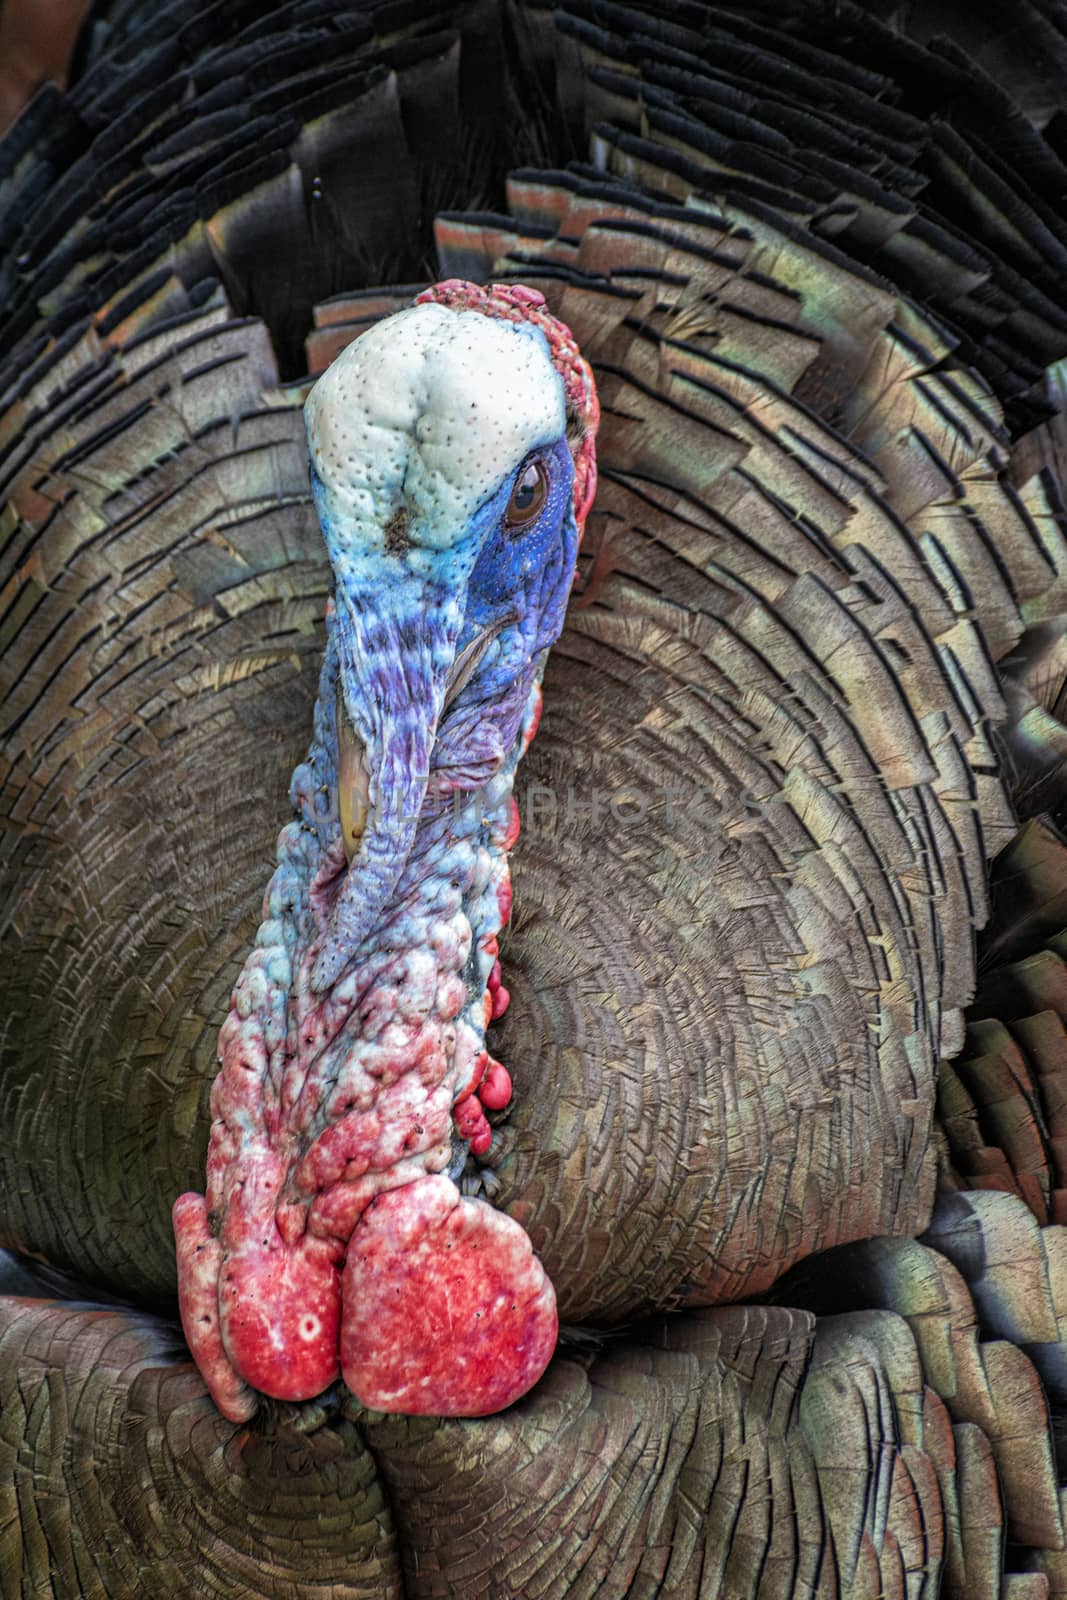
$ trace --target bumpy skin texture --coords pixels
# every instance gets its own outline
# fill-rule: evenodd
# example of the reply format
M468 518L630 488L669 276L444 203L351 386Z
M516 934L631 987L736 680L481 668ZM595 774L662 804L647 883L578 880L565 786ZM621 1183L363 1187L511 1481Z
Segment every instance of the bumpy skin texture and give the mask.
M462 1198L453 1178L492 1141L486 1113L507 1107L511 1078L485 1049L487 1023L506 1008L496 937L511 913L507 855L519 831L512 789L517 762L537 728L543 658L561 628L581 525L594 491L595 392L573 341L530 290L449 283L428 291L417 308L375 328L372 345L352 348L307 406L316 500L336 579L311 747L290 785L295 817L282 831L261 925L221 1033L205 1196L184 1194L174 1206L182 1319L191 1350L222 1413L238 1422L255 1412L259 1393L294 1402L315 1397L342 1375L361 1403L382 1411L478 1416L507 1407L540 1377L554 1350L557 1328L554 1291L521 1225L480 1199ZM366 775L363 823L342 838L343 782L355 753ZM534 462L543 503L534 516L515 522L513 493Z

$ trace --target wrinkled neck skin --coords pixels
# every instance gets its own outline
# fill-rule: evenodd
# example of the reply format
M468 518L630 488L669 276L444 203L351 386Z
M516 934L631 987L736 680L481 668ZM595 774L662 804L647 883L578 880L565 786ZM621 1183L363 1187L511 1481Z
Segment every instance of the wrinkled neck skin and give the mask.
M490 1114L510 1103L510 1076L486 1051L486 1027L505 1007L497 938L510 913L509 851L519 831L512 790L517 762L537 727L543 659L561 630L581 526L595 490L596 395L589 369L536 290L450 282L432 287L335 361L307 403L312 486L335 581L310 750L291 778L292 819L282 830L260 927L220 1034L220 1071L213 1087L206 1195L183 1194L174 1206L181 1316L190 1349L221 1412L236 1422L252 1417L263 1395L293 1402L316 1398L341 1376L360 1403L378 1411L474 1417L506 1408L542 1376L558 1337L554 1291L521 1225L483 1200L461 1194L455 1179L491 1146Z
M361 1403L379 1411L477 1416L507 1407L542 1376L558 1333L554 1291L521 1225L480 1198L461 1195L455 1181L492 1143L488 1112L504 1110L511 1097L510 1077L486 1050L486 1028L508 1003L498 960L498 935L510 912L508 853L519 831L512 790L517 762L537 727L544 656L561 629L577 548L580 510L596 483L590 448L575 461L561 438L544 448L552 476L545 535L524 541L499 534L511 480L472 518L470 559L457 586L410 569L383 591L338 560L311 744L291 783L294 818L282 829L261 923L220 1035L220 1071L213 1088L206 1196L184 1194L174 1206L181 1315L191 1351L221 1412L237 1422L252 1417L263 1395L296 1402L317 1397L341 1376ZM328 550L340 531L322 516Z
M322 1162L321 1134L346 1110L367 1105L398 1076L390 1051L406 1059L425 1043L427 1016L443 1024L432 1050L444 1058L434 1101L447 1111L473 1082L485 1049L486 997L510 900L507 853L514 838L512 788L518 760L539 714L541 658L530 660L499 700L464 697L450 709L430 749L402 740L412 771L429 774L417 817L396 814L409 798L404 774L386 773L371 804L383 818L382 836L394 846L381 852L382 873L390 879L389 900L371 929L350 950L350 963L321 994L313 985L315 971L348 871L340 838L338 795L338 687L341 626L336 608L331 615L309 756L294 772L290 793L297 818L283 830L255 947L238 984L223 1044L224 1069L244 1026L240 1003L246 993L261 1012L264 994L270 997L272 1030L260 1119L262 1134L298 1161L287 1178L286 1201L311 1204L312 1227L324 1206L314 1198L341 1174ZM431 1141L429 1123L408 1151L426 1172L464 1164L465 1149L454 1159L447 1127ZM216 1206L234 1180L231 1164L209 1162L209 1201ZM403 1161L376 1174L369 1196L411 1180ZM229 1113L223 1073L216 1088L217 1113ZM367 1202L355 1188L345 1196L354 1218ZM350 1182L354 1161L344 1166Z
M484 1111L510 1099L508 1074L485 1052L486 1025L507 1001L499 979L497 936L511 909L507 854L518 832L512 789L518 759L537 726L544 647L520 617L492 642L481 671L447 709L428 749L419 744L416 727L367 729L369 748L396 750L405 770L384 772L372 794L368 834L378 827L370 890L387 896L370 929L346 945L343 966L323 988L315 980L323 950L337 932L337 913L349 875L339 823L339 685L344 652L367 646L403 673L416 701L435 677L423 630L387 649L377 633L404 623L367 623L361 646L347 611L332 606L311 744L290 785L295 818L282 830L261 924L220 1037L221 1070L214 1084L206 1198L185 1195L175 1209L182 1315L189 1343L222 1412L237 1420L253 1414L260 1393L291 1400L313 1398L342 1374L357 1397L375 1409L477 1415L502 1408L537 1379L551 1355L557 1333L553 1291L520 1226L479 1199L462 1198L454 1182L471 1151L484 1154L492 1135ZM421 802L414 818L387 814L397 794L411 802L410 773L422 771ZM447 653L466 636L460 618Z

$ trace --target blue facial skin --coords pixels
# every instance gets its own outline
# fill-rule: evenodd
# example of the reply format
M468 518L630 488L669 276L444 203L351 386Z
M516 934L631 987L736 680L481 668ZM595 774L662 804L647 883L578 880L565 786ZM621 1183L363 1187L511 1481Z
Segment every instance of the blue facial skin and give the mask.
M475 517L474 525L489 532L468 582L464 642L513 608L532 625L528 637L538 639L530 648L534 655L558 638L577 553L577 534L572 505L573 463L565 440L557 440L552 446L533 452ZM547 472L549 484L545 504L536 519L525 527L509 528L504 519L508 501L518 479L531 459L539 460Z
M489 628L499 628L496 649L492 647L469 689L458 698L502 708L517 701L520 716L543 653L560 636L576 561L578 537L572 505L573 463L565 440L559 440L545 449L533 452L474 518L485 530L485 540L468 582L463 626L459 641L460 652ZM515 484L532 460L540 461L548 476L548 494L540 514L526 527L510 528L504 517Z
M425 827L448 795L479 789L518 757L517 742L545 653L562 629L579 539L572 506L573 464L565 438L532 450L474 515L466 531L448 550L379 554L372 581L349 581L318 493L324 533L337 576L337 610L331 622L316 714L316 736L306 764L294 773L293 800L327 846L336 813L308 802L336 779L337 753L334 701L339 674L350 719L367 748L375 812L342 887L311 983L317 992L331 988L348 969L404 879L438 847L439 827ZM549 489L539 514L523 527L508 526L506 512L515 484L533 459L543 464ZM448 674L458 655L489 630L494 637L468 681L449 694Z

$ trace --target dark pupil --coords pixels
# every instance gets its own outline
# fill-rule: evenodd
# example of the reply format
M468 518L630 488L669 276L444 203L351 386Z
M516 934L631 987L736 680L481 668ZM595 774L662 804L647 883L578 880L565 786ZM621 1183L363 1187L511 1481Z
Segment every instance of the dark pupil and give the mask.
M534 505L538 487L538 475L536 467L530 466L526 471L516 488L513 498L513 511L520 515L529 511Z

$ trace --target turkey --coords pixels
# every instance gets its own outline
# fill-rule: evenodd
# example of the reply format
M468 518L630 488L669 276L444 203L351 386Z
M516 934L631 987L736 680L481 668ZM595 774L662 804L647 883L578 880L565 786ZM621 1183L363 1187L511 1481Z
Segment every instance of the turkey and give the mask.
M310 1401L339 1377L367 1407L407 1414L479 1416L505 1409L541 1378L558 1338L555 1294L519 1223L454 1183L493 1143L486 1113L510 1103L510 1075L486 1050L487 1024L506 1010L498 937L511 912L508 852L518 832L514 771L540 720L544 656L561 631L582 527L595 492L596 397L590 370L540 296L523 287L486 289L458 280L435 287L355 340L316 385L306 405L311 485L335 580L327 614L327 642L309 752L291 779L295 816L282 831L255 947L243 966L220 1039L220 1072L212 1092L206 1197L189 1192L174 1205L182 1327L217 1405L234 1422L254 1416L260 1397Z
M678 1596L1054 1596L1067 1593L1067 1234L1067 845L1064 841L1064 356L1066 14L1051 0L998 12L795 0L786 5L453 3L115 4L90 9L66 91L43 87L0 143L0 525L4 558L4 1021L0 1085L0 1450L0 1578L11 1595ZM456 1100L447 1156L458 1208L541 1264L559 1307L560 1346L527 1393L491 1416L414 1414L361 1387L362 1358L292 1389L220 1374L182 1335L172 1205L204 1192L220 1031L256 941L279 833L295 814L316 829L315 729L354 773L373 744L347 678L338 711L338 557L304 442L304 408L316 379L396 359L392 317L456 316L455 295L507 304L568 330L598 392L597 478L564 627L543 668L543 716L516 775L511 882L465 993L488 993L494 1090ZM523 436L487 488L459 473L460 495L516 495L531 445L576 475L582 428L555 411L551 430ZM461 711L504 651L456 632L443 669ZM342 850L345 821L327 776L321 820L341 884L368 859ZM375 567L358 613L374 625L393 614ZM209 1252L223 1223L204 1203L193 1219ZM424 791L414 759L395 778ZM408 644L429 614L412 601Z

